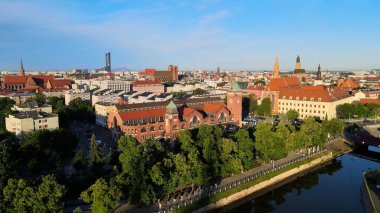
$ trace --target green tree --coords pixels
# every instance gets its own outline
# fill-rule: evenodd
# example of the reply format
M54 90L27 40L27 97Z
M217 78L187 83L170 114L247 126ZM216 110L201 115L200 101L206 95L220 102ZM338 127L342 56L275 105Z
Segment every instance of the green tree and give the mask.
M72 162L72 166L77 170L82 170L86 168L88 164L88 161L82 149L80 149L75 155Z
M256 140L255 142L255 146L256 150L260 152L263 160L272 160L280 158L284 156L285 145L283 141L278 141L278 136L275 131L274 133L272 130L273 127L270 124L266 123L261 123L257 125L256 130L254 134Z
M335 136L343 133L345 125L344 122L336 118L332 118L331 120L327 120L327 119L322 122L322 127L323 125L324 132L328 133L331 136Z
M218 143L218 147L220 155L221 163L220 175L223 177L227 176L231 174L236 173L242 170L243 166L240 159L236 157L237 146L233 140L225 138L221 140L221 143Z
M347 119L352 118L356 115L356 109L354 105L353 104L345 103L346 104L338 105L336 111L337 109L337 114L339 118Z
M202 155L205 160L207 165L208 165L208 171L210 176L211 174L211 177L216 177L219 173L219 163L218 159L217 142L218 141L222 138L222 136L219 131L219 130L214 131L213 127L209 125L201 125L198 132L197 136L198 142L200 145L202 151Z
M252 116L253 115L255 114L258 107L257 102L257 100L254 94L250 94L249 97L249 112Z
M270 116L271 114L272 109L271 102L270 98L265 98L260 102L262 103L258 106L257 110L257 114L263 116Z
M7 97L5 98L0 98L0 129L6 129L5 120L5 116L13 111L11 109L15 103L16 102Z
M237 143L237 155L238 157L241 161L245 170L249 169L254 166L254 145L253 141L249 136L249 132L243 129L240 129L235 133L234 137Z
M304 120L304 124L302 126L301 124L300 133L300 137L302 142L303 148L304 148L312 146L321 146L323 147L325 145L326 141L327 134L325 133L321 123L316 122L314 118L312 117L308 117L308 118Z
M31 97L26 100L26 102L34 102L41 103L45 103L45 95L44 97L43 93L39 92L36 92L34 97Z
M117 203L118 203L122 195L120 191L116 186L112 184L108 184L103 178L100 178L92 185L86 190L85 191L81 193L80 197L83 201L87 203L91 203L91 208L92 212L101 212L99 213L106 212L113 212L113 210L117 207Z
M15 176L17 172L16 171L18 152L19 145L15 135L5 130L0 130L0 193L4 187L8 179ZM0 199L1 197L1 193L0 194Z
M299 116L299 115L298 111L294 110L290 110L286 112L286 116L288 120L294 120L298 118Z
M102 156L100 148L96 143L95 134L93 133L91 138L90 147L90 157L91 163L94 167L94 165L98 165L102 163Z
M34 187L29 185L25 180L21 179L17 180L12 178L8 180L8 184L3 191L4 198L2 202L6 212L48 212L63 212L64 203L63 198L65 191L65 187L57 183L56 179L52 175L48 175L44 177L43 176L42 181L39 185Z
M203 95L207 92L204 90L199 88L195 88L197 89L193 90L192 94L195 95Z

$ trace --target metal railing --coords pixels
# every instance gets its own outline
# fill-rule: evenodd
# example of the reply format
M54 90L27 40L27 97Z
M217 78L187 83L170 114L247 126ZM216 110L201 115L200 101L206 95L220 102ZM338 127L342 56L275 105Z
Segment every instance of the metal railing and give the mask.
M176 199L174 198L163 203L159 203L159 212L165 213L174 210L178 208L185 207L200 200L210 197L216 194L240 185L253 180L261 176L274 172L287 166L292 165L299 162L307 159L314 156L327 151L327 149L322 149L324 150L315 151L309 154L304 155L288 161L275 165L272 167L260 170L248 176L239 179L229 183L223 184L217 184L203 187L203 189L198 190L186 196L179 196L181 197ZM338 135L340 136L330 137L326 144L328 144L343 138L343 135Z

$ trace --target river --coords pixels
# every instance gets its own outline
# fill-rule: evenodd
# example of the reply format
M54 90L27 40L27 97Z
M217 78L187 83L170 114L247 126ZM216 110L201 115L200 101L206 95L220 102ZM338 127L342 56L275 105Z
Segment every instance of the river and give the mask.
M361 201L360 188L363 182L362 175L363 172L380 167L379 163L374 162L356 157L349 154L346 154L337 158L326 164L298 178L279 184L282 186L275 186L263 192L251 196L218 210L218 212L258 212L262 213L267 212L306 212L310 213L345 212L353 212L357 213L364 212ZM370 150L375 150L380 153L380 149L373 148Z

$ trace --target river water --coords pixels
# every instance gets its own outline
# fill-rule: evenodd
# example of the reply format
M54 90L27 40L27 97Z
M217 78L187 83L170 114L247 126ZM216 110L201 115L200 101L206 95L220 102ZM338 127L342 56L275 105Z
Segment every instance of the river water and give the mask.
M349 154L346 154L302 176L281 184L283 186L274 186L273 189L269 189L259 194L255 194L250 197L246 198L231 205L218 210L218 212L283 212L287 213L300 212L314 213L341 212L352 212L359 213L364 212L361 201L360 188L363 182L362 175L363 172L380 167L379 163L374 162L356 157ZM380 148L375 150L380 153Z

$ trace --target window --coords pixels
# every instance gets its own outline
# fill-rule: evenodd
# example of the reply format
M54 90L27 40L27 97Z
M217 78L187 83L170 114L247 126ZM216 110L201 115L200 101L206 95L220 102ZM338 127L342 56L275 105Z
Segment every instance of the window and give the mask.
M224 112L223 112L219 115L218 122L219 123L223 123L227 121L227 120L226 116Z
M186 125L184 124L182 124L181 129L185 129L186 127Z
M306 97L303 97L303 101L306 101Z
M311 98L310 101L314 101L314 98Z
M154 132L155 131L155 127L153 125L150 129L151 132Z
M145 127L141 129L141 133L146 133L146 131L147 131Z
M164 129L163 125L160 125L159 128L159 130L163 130Z
M198 117L197 116L193 116L190 122L190 127L197 127L199 125L200 121Z
M178 126L176 124L173 128L173 130L178 130Z

